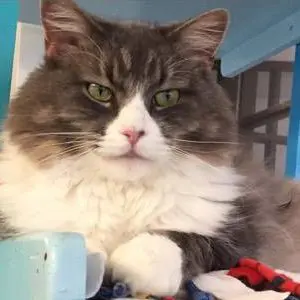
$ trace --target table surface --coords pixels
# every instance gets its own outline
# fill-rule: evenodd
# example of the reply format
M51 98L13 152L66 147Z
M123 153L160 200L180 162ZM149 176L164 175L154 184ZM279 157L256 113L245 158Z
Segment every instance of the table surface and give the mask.
M300 0L294 0L183 0L87 0L76 0L78 4L89 11L104 17L119 19L136 19L149 21L168 22L188 18L213 8L221 7L229 10L231 17L231 23L227 37L220 50L219 55L222 59L222 73L226 76L232 76L254 65L259 63L263 60L300 41ZM20 0L21 7L20 20L29 23L39 24L39 0Z

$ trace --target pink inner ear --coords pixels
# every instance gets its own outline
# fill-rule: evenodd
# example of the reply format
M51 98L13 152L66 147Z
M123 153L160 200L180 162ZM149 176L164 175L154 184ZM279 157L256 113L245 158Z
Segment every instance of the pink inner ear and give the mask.
M72 50L72 48L76 48L80 47L79 43L76 39L75 37L70 36L68 37L63 37L65 38L60 37L56 37L56 39L51 40L45 39L45 53L47 57L53 57L64 54L64 52L68 50Z
M60 41L56 42L50 42L46 41L45 44L46 49L45 52L46 57L51 58L51 57L54 58L59 56L60 55L64 54L64 50L65 52L66 48L71 49L72 45L64 44L60 44Z

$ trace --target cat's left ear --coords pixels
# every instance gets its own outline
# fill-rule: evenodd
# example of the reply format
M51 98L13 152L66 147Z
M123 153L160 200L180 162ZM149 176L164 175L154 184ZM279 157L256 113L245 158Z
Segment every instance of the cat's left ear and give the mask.
M83 11L71 0L40 0L41 14L41 18L44 31L46 53L46 57L54 57L60 55L61 52L69 47L78 47L83 42L85 37L89 35L89 22Z
M196 57L212 62L225 36L229 23L229 15L227 10L223 9L215 9L191 19L177 24L173 24L162 28L164 32L178 44L181 49L189 51L193 57Z

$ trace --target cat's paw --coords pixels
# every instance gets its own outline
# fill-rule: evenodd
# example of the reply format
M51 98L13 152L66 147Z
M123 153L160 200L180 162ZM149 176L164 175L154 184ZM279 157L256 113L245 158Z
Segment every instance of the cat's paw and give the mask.
M182 279L182 251L176 244L166 237L159 235L145 233L139 235L116 249L112 254L110 260L114 280L122 280L129 285L134 293L146 293L158 296L171 296L176 294L180 287Z

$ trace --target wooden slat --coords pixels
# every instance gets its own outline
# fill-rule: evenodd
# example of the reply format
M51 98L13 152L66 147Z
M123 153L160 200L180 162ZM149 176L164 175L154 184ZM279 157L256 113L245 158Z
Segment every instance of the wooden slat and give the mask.
M238 114L238 120L242 119L247 116L251 115L256 112L255 111L255 106L257 87L258 77L258 73L254 71L250 70L246 72L241 74L239 81L239 90L240 94L238 98L240 99L239 103ZM247 146L248 154L251 155L253 151L253 144L250 140Z
M221 81L219 83L225 91L230 99L236 108L236 105L238 101L238 76L237 76L233 78L227 78L223 77Z
M256 128L266 124L268 122L272 122L270 121L278 120L277 121L285 118L288 117L290 109L290 101L287 101L280 103L270 108L259 112L247 117L242 118L239 122L239 124L240 128L249 130L250 129Z
M255 104L257 87L258 77L258 73L254 71L250 70L241 75L241 86L240 93L241 93L240 97L242 101L240 103L239 114L239 118L241 119L254 113L255 113Z
M274 71L287 72L293 72L293 64L292 62L284 61L266 61L252 68L251 70L258 72L270 72L270 70Z
M287 138L286 136L278 135L268 135L264 133L252 132L242 132L241 135L246 137L247 139L252 141L255 143L265 144L270 142L279 145L286 145L287 143Z
M279 104L280 100L281 72L277 70L270 69L269 87L268 100L268 109L271 108L275 105ZM264 159L266 167L271 170L275 170L276 158L276 144L271 139L265 143L264 155ZM273 136L277 135L278 125L278 120L273 120L266 121L266 132L267 136Z

